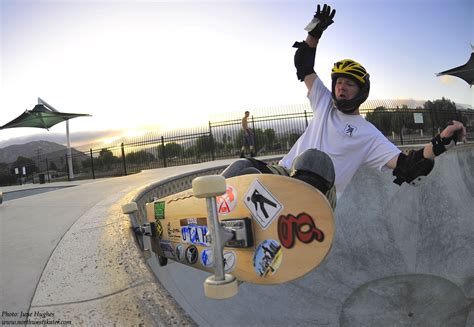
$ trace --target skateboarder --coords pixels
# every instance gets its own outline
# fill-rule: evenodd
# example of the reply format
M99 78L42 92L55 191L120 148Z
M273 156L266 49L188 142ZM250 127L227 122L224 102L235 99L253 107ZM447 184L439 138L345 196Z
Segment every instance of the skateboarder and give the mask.
M243 145L241 149L240 159L241 158L245 158L245 149L249 147L250 156L253 157L255 156L254 149L254 136L252 131L248 126L248 118L250 114L249 111L245 111L245 115L242 119L243 139Z
M360 115L359 106L368 98L370 87L370 76L362 65L352 59L345 59L335 63L331 75L332 81L331 90L326 88L314 70L316 48L323 32L333 23L336 11L324 4L323 9L318 5L317 10L311 22L306 28L308 35L305 41L295 43L293 47L297 48L294 59L298 79L306 84L308 96L314 115L310 124L285 157L280 161L278 166L271 166L252 158L237 160L222 173L226 178L241 174L260 172L287 175L305 181L319 189L327 197L333 208L358 168L364 165L382 170L388 168L393 170L394 182L400 185L404 182L410 182L419 176L429 174L433 167L434 158L455 145L457 141L465 141L466 131L462 123L453 121L424 148L404 154L382 134L379 130Z

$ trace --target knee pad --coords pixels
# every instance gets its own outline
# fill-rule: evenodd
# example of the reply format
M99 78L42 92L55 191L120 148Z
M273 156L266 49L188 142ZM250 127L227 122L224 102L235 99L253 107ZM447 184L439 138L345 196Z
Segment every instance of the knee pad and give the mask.
M305 180L312 176L317 179L323 179L328 190L330 188L334 185L335 179L335 171L333 163L330 157L325 153L316 149L308 149L298 156L293 162L292 169L290 175L291 177L298 175L302 176L305 175Z

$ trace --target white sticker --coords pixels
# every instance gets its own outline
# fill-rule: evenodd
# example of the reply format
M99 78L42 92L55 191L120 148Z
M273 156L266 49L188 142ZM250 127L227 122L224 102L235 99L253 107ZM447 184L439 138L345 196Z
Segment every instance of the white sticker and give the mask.
M237 263L237 258L234 252L232 251L228 252L225 252L224 255L224 268L225 272L230 272L234 270Z
M244 202L247 207L250 211L255 219L261 227L265 230L272 222L278 215L281 211L283 207L279 202L263 185L257 178L252 184L247 192L244 197Z
M177 246L176 244L175 253L176 257L180 262L184 262L185 258L185 250L183 244L178 244Z

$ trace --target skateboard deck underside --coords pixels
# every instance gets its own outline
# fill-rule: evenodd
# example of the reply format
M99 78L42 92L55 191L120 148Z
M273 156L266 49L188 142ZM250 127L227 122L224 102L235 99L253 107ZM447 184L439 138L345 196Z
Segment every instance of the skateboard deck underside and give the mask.
M334 226L333 213L327 200L319 191L303 182L283 176L261 174L259 175L245 175L226 179L227 189L225 194L216 198L219 220L231 226L237 218L250 220L249 228L252 233L248 248L242 248L226 246L223 251L225 272L233 275L240 281L261 284L276 284L290 281L303 276L319 265L329 252L334 235ZM194 197L191 189L147 204L147 220L156 226L156 236L152 238L152 250L159 255L204 271L213 272L213 252L208 234L208 226L206 200Z

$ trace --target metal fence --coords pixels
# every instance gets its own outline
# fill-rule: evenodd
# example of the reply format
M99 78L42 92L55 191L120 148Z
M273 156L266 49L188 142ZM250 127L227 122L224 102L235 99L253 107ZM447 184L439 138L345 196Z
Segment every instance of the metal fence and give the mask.
M86 179L128 175L147 169L183 165L228 158L238 158L243 141L243 132L240 118L226 121L211 122L206 126L171 132L163 135L147 134L139 138L123 139L118 144L82 151L73 150L72 156L74 179ZM360 113L396 145L425 144L451 120L455 119L463 122L467 128L469 141L474 138L474 110L458 110L390 109L381 108L372 110L365 110ZM304 131L313 118L312 112L307 110L275 115L249 117L248 122L255 135L255 147L258 156L274 154L283 154L287 152ZM31 158L18 162L7 164L0 164L0 185L9 185L29 182L40 183L68 180L67 155L52 157L45 154L38 158Z

